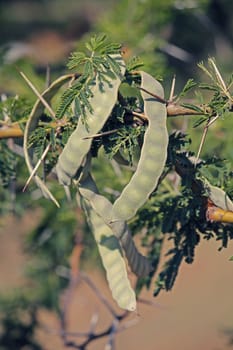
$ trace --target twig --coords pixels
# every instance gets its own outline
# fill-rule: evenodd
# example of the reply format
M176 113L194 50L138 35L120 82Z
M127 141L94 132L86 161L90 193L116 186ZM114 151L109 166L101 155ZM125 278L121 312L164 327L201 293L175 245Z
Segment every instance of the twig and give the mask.
M148 120L147 116L143 113L141 113L134 111L130 111L130 113L133 113L131 114L139 118L144 121L147 121Z
M203 133L201 139L201 140L197 154L194 165L196 167L197 164L199 160L201 151L203 147L207 134L209 127L218 119L219 115L214 116L216 117L209 117L207 121L206 126L204 128Z
M167 101L163 98L151 92L150 92L147 90L141 87L139 87L140 90L145 92L153 97L159 101L167 105L168 101Z
M30 87L35 94L39 99L41 101L45 108L47 108L53 118L56 119L56 117L55 113L51 107L44 98L39 92L36 88L32 83L22 71L19 71L20 74ZM25 190L38 169L42 162L45 158L50 148L51 144L51 142L49 142L41 157L38 161L32 172L27 181L23 189L24 192ZM55 135L56 136L57 132Z
M167 106L167 116L170 117L187 116L196 116L206 114L206 112L202 111L204 112L194 111L193 109L181 106L171 102L169 102ZM200 106L196 106L199 107L201 110L201 107Z
M174 74L172 81L170 93L169 100L169 102L172 102L174 98L174 93L176 80L176 76Z
M16 124L7 125L9 126L0 127L0 139L14 138L23 137L23 132L18 123L14 123Z
M96 328L99 318L99 314L96 312L94 313L93 314L91 318L89 332L89 334L93 334Z
M109 303L107 299L99 290L87 275L83 272L80 273L82 280L84 280L87 285L92 289L100 300L108 310L113 316L114 317L118 316L116 314L116 313L112 307Z
M80 338L87 337L89 336L89 332L76 332L66 331L58 329L51 328L41 323L40 322L40 327L47 333L61 336L62 337L67 336Z
M137 301L140 303L150 306L163 309L163 306L159 305L160 304L153 301L142 298L137 298Z
M96 134L95 134L81 138L84 140L87 139L96 138L111 134L115 133L120 129L114 129L112 130L111 130L104 132Z
M63 308L60 314L61 328L60 330L52 329L51 330L47 327L43 326L46 331L51 333L60 335L64 342L64 346L69 347L75 349L84 350L87 348L88 344L95 340L108 336L109 339L106 345L105 349L114 350L114 342L116 333L120 332L126 329L135 324L135 321L131 320L128 322L126 322L120 327L117 326L130 314L126 311L120 315L115 312L102 293L98 289L92 281L84 272L80 272L77 267L80 257L80 249L78 249L80 245L80 241L79 239L75 246L71 255L70 262L71 269L69 273L65 274L64 278L65 277L69 279L69 284L64 296ZM72 300L73 290L78 286L76 285L83 281L87 284L87 286L93 290L95 294L109 311L113 317L112 323L104 330L100 332L94 332L99 318L97 313L95 312L92 317L90 323L90 327L88 332L72 332L66 331L66 322L70 304ZM67 339L69 337L86 338L82 342L78 343L74 341Z
M45 149L43 153L38 161L30 175L25 184L22 191L24 192L28 186L30 182L36 173L43 160L44 160L50 148L51 144L51 142L49 142L49 143Z
M42 323L40 323L40 327L47 333L57 335L62 337L67 336L65 337L82 338L87 338L90 336L90 332L69 331L67 331L59 329L55 329L48 326ZM118 333L122 332L135 325L138 323L138 318L133 318L123 323L117 328L116 333ZM100 337L100 333L96 333L97 337L99 335ZM110 330L112 326L111 326L107 328L109 330ZM124 320L122 319L124 318L120 319L120 322ZM104 334L106 333L106 330L105 329Z
M47 64L46 69L46 80L45 87L48 88L51 83L51 71L50 66L51 65Z
M218 83L218 84L222 91L232 103L233 99L230 93L229 92L228 88L227 88L225 83L215 63L213 59L211 59L210 57L209 62L212 66L214 70Z
M206 213L206 219L209 221L213 222L230 223L232 224L233 222L233 213L232 211L228 211L221 208L217 207L212 203L211 204L209 200L208 203Z
M56 115L54 111L53 111L51 107L44 98L39 92L36 88L32 83L22 71L19 71L20 74L27 83L32 90L35 94L38 97L45 107L46 108L47 108L49 112L54 119L56 119Z
M119 320L118 319L114 319L112 325L111 330L109 334L109 335L108 339L109 338L104 350L114 350L115 348L115 338L117 331L119 323Z

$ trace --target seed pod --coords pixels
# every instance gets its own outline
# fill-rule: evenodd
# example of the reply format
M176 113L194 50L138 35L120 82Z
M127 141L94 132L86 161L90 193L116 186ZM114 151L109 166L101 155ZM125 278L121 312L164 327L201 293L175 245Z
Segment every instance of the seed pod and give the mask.
M111 202L106 198L98 193L98 190L95 183L93 179L89 176L90 177L86 177L79 188L80 194L87 200L92 208L104 221L106 225L108 225L114 234L120 241L123 248L130 267L135 274L140 277L147 276L151 270L151 265L149 260L138 251L135 245L133 240L129 229L125 221L110 222L110 218L112 207Z
M133 239L128 226L126 224L125 230L120 240L122 247L124 250L127 260L132 271L134 273L139 277L144 277L148 276L152 269L152 266L149 259L141 254L136 247ZM114 228L113 231L114 233Z
M56 169L59 182L64 185L68 185L71 183L71 179L74 177L82 163L83 159L90 149L92 141L92 139L87 137L96 134L101 130L109 116L117 100L117 94L121 81L121 77L115 75L115 79L108 81L100 81L100 77L97 75L95 83L91 89L92 91L92 96L89 101L93 111L93 113L88 110L86 112L86 125L79 119L77 127L68 140L68 141L59 157ZM123 76L125 72L125 65L120 55L114 55L112 56L121 66L121 75Z
M181 155L177 154L176 169L177 173L182 177L186 177L193 178L194 183L198 184L198 188L199 188L201 184L201 189L203 189L204 188L207 193L207 195L211 202L217 207L222 209L226 211L232 211L233 213L233 203L226 193L221 189L217 187L210 184L207 179L202 176L197 179L194 178L195 170L194 164L194 159L191 157L188 158L181 154Z
M224 210L233 212L233 203L225 192L221 189L215 186L212 186L206 179L202 179L203 183L204 186L207 191L209 199L214 203L214 205Z
M139 208L145 203L149 196L156 186L161 175L165 164L167 155L168 135L166 125L166 117L167 115L165 103L155 97L153 97L144 90L148 91L155 95L163 99L164 95L163 89L160 83L147 73L141 71L141 87L142 89L141 94L144 101L144 112L148 119L148 126L146 131L139 161L136 170L127 186L123 190L119 198L115 202L113 206L111 221L127 220L134 216Z
M113 297L116 301L119 306L124 309L130 311L136 311L136 298L134 290L132 288L128 279L126 267L121 248L118 239L113 234L111 229L106 225L101 217L90 207L86 200L86 208L88 211L93 233L95 238L102 261L104 267L106 271L106 275L111 292Z

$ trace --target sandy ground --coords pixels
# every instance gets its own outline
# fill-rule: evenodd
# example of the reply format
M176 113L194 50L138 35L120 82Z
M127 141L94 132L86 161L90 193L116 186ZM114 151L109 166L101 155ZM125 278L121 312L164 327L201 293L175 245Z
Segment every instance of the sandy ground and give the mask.
M223 334L224 329L233 327L233 262L229 261L229 257L233 254L233 243L229 244L228 249L221 252L217 252L218 242L207 242L203 241L197 249L195 262L191 265L183 265L181 269L173 291L168 293L163 292L156 299L152 297L152 291L144 291L142 297L157 303L154 307L141 304L138 305L138 313L133 313L128 320L134 320L137 324L117 335L116 350L156 350L171 350L175 349L184 350L225 350L233 348L228 345L228 338ZM32 223L26 216L21 220L10 217L0 225L0 291L5 291L23 283L23 270L27 260L22 253L21 244L22 236ZM109 314L98 301L92 291L83 284L75 290L70 309L69 320L69 331L87 331L90 319L94 313L98 313L99 318L97 330L101 330L110 322ZM39 330L38 335L43 345L44 350L65 349L58 335ZM89 275L99 289L110 298L110 294L106 285L104 278L97 270L88 271ZM54 331L59 329L59 324L55 315L41 310L41 322ZM87 349L96 350L104 349L105 339L94 343Z

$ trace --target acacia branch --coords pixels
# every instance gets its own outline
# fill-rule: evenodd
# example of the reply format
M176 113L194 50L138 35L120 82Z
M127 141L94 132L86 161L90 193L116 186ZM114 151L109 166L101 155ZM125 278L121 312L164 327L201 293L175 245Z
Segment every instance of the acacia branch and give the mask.
M228 223L232 224L233 222L233 213L232 211L224 210L223 209L216 206L209 200L208 199L208 203L206 212L206 216L207 220L213 222Z
M0 139L16 138L23 137L23 131L20 127L18 123L14 123L14 124L7 126L9 125L4 125L4 127L0 127Z
M20 138L24 135L19 123L15 121L15 123L9 125L5 125L2 127L0 127L0 139L16 138ZM176 117L184 115L187 116L197 115L201 115L201 113L188 108L184 107L180 105L172 104L168 104L167 107L167 116L170 117ZM54 127L54 120L51 124L51 127ZM61 121L59 121L60 123L61 125ZM49 123L48 126L50 125Z
M170 117L175 117L184 115L188 116L197 115L202 115L204 114L204 110L202 113L186 107L172 103L169 103L167 106L167 116ZM196 106L201 109L203 109L199 106Z

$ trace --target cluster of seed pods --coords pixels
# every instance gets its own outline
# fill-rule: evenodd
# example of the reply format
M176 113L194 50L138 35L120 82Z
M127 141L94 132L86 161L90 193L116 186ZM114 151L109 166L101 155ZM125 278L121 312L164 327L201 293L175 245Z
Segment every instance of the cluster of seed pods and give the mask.
M113 73L102 80L97 72L96 78L92 85L89 102L92 108L86 111L85 125L79 117L77 127L70 137L59 157L56 167L57 176L60 183L65 186L69 186L73 180L77 187L77 200L87 214L99 251L113 297L121 308L131 311L136 310L136 294L130 284L127 273L127 269L124 257L125 256L132 271L139 277L147 276L151 270L150 261L137 250L126 221L134 216L147 200L151 193L157 186L163 170L167 157L168 135L166 125L167 110L164 101L164 93L162 85L149 74L141 71L141 94L143 102L143 110L148 122L139 159L136 170L128 183L114 203L112 203L100 193L90 172L90 150L92 143L92 136L100 131L108 119L117 101L118 91L126 70L125 64L120 54L111 56L120 66L121 70L120 74ZM49 103L62 85L73 79L73 74L69 74L59 78L51 84L37 100L28 119L24 133L24 151L26 163L30 173L46 198L50 198L58 207L59 204L47 187L44 182L37 174L33 154L33 147L28 146L30 134L37 128L40 118L44 111L46 103ZM233 203L223 190L212 185L203 177L197 180L205 191L206 195L212 204L226 213L233 213ZM190 167L179 161L178 167L182 175L189 176ZM120 154L115 154L120 164L127 164Z
M76 180L76 175L80 169L85 168L85 160L89 157L92 140L89 136L98 133L103 127L110 115L113 108L117 101L119 87L125 72L125 64L120 55L113 55L112 58L117 60L121 67L121 75L115 75L115 80L100 82L97 75L96 79L91 89L92 95L89 101L93 111L86 111L86 125L79 119L76 130L72 133L59 157L56 167L57 176L60 183L65 186L70 185L72 178L77 185L77 196L86 213L92 229L106 273L108 281L113 297L121 308L131 311L136 310L136 297L127 276L127 267L123 257L123 251L131 269L137 276L147 276L151 270L151 262L137 250L131 235L127 222L147 200L149 196L157 185L165 164L167 153L168 136L166 125L166 105L162 102L164 95L163 89L160 83L150 75L141 70L141 91L144 107L144 113L148 120L148 126L145 133L139 161L135 172L130 181L114 204L99 193L95 183L87 168L80 172L80 178Z
M136 309L136 298L127 276L127 269L122 254L122 247L132 271L139 276L144 276L149 274L151 267L149 260L139 253L134 243L128 227L126 221L133 216L146 201L156 186L165 164L167 153L168 136L166 126L166 106L160 100L146 92L150 92L156 96L163 98L164 94L161 84L147 73L141 72L142 97L144 102L144 112L148 119L148 126L145 134L139 162L135 173L128 184L114 204L99 193L94 181L90 175L82 177L78 189L79 194L83 198L92 228L107 276L108 281L113 297L120 307L132 311ZM64 185L69 185L90 149L91 145L91 139L85 137L99 132L109 116L117 100L117 94L121 81L117 76L110 86L107 82L101 91L97 80L92 90L93 96L90 100L94 113L88 112L87 120L88 130L80 120L76 129L69 139L59 158L56 168L59 181ZM122 75L124 75L124 64L122 64Z
M119 240L132 271L139 276L147 276L151 270L151 265L148 259L138 252L133 240L128 226L126 221L134 215L141 206L145 203L149 196L156 186L163 170L166 159L167 153L168 136L166 126L166 108L165 104L155 97L144 91L150 92L156 96L163 98L164 94L161 84L147 73L141 71L141 78L142 96L144 103L144 112L148 119L148 126L144 138L140 159L138 163L137 169L130 181L114 204L99 193L96 185L91 175L85 177L80 181L79 192L82 197L89 203L89 218L94 217L99 223L93 230L97 241L104 266L107 272L107 278L113 295L119 306L132 311L135 298L132 293L132 289L125 278L118 278L114 275L116 261L116 250L114 255L106 249L103 252L100 241L101 233L105 231L110 232ZM126 276L126 267L123 263L119 275ZM95 214L91 214L94 210ZM122 254L118 251L118 255ZM120 268L119 262L118 268Z

